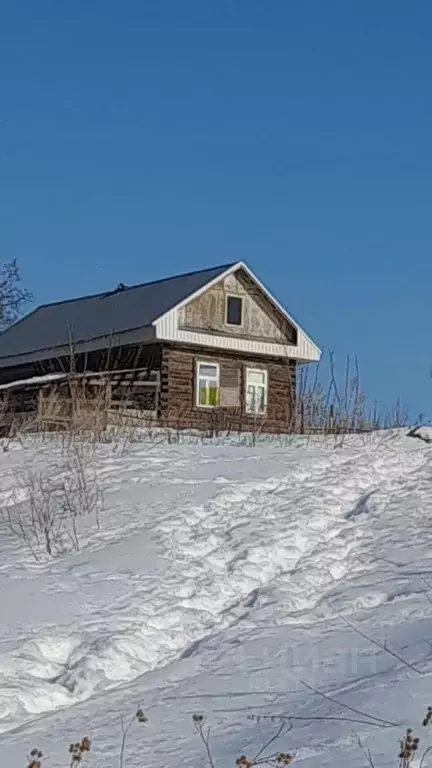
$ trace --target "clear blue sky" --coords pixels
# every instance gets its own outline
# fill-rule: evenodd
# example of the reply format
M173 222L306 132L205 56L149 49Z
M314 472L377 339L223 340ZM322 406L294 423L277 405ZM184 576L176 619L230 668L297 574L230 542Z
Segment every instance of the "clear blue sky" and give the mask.
M361 0L123 0L2 0L0 20L0 259L19 258L25 282L38 303L113 288L118 282L131 283L244 258L321 345L333 349L341 362L347 352L359 354L363 388L387 407L400 395L411 411L432 413L432 303L432 3L428 0Z

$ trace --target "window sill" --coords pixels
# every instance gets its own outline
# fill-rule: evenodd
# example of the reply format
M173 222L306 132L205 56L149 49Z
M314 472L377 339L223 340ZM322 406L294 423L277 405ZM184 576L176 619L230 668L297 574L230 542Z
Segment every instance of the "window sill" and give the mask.
M208 405L196 404L195 407L196 409L203 410L217 410L221 408L221 406L219 405Z
M230 323L226 321L224 324L225 327L230 328L235 328L242 329L244 328L244 324L242 323L236 324L238 323Z

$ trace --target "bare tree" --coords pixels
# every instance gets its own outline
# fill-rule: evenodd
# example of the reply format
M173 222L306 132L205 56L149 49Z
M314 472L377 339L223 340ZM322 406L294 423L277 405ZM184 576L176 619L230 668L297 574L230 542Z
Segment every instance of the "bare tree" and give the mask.
M32 300L31 293L21 286L21 279L19 267L16 259L9 262L0 263L0 332L4 330L18 319L24 306Z

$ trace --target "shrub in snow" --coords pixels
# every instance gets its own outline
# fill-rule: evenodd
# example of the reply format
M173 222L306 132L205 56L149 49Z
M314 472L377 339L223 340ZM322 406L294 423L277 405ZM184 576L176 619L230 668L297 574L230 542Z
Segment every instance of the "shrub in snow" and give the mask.
M58 557L71 550L80 550L78 523L80 518L93 515L99 529L99 513L103 505L103 497L96 472L88 452L88 447L77 443L71 443L68 448L57 460L55 466L49 468L49 473L36 471L32 469L25 471L20 478L20 483L12 503L0 510L0 520L8 531L23 542L36 560L40 560L42 556Z

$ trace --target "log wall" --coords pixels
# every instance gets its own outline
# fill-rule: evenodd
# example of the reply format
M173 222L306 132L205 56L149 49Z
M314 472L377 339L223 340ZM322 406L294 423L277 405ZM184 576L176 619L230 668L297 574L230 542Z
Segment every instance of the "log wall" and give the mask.
M277 433L294 431L293 415L294 409L296 365L292 360L237 355L194 348L165 345L163 349L162 356L159 416L162 423L172 427L235 431L251 429L266 432ZM229 383L227 389L232 395L233 383L238 379L238 405L224 405L223 389L221 396L221 406L214 408L196 406L196 373L198 361L217 362L220 367L220 380L223 388L224 380ZM267 370L268 378L268 399L267 410L265 416L245 414L246 367L254 367Z

